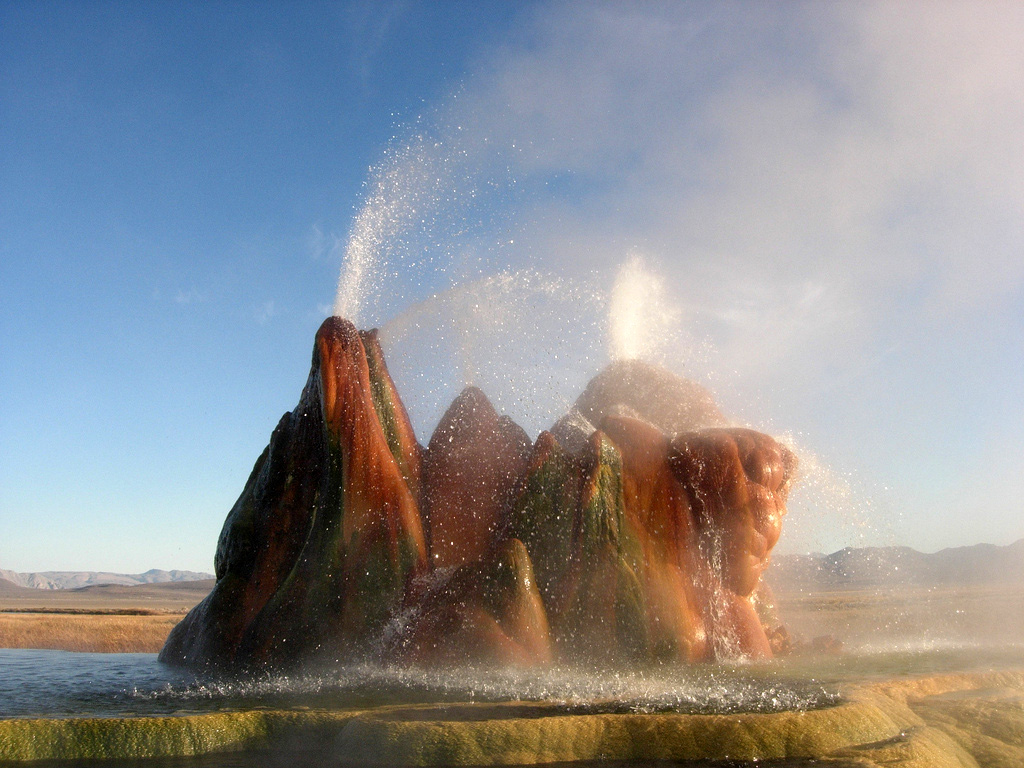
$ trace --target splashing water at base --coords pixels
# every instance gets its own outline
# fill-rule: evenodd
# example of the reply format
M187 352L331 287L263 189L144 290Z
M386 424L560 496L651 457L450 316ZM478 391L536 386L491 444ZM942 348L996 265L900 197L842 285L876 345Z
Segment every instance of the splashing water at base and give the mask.
M560 668L540 670L466 667L438 670L368 664L346 665L291 674L256 675L242 679L189 674L163 666L150 654L77 654L49 651L0 651L6 677L0 684L0 717L157 715L261 707L277 708L320 707L336 709L416 703L454 703L510 701L547 703L564 712L667 712L698 713L765 712L814 709L838 702L837 687L781 673L774 668L714 667L669 667L615 672Z
M366 664L346 665L291 674L255 675L243 679L190 674L158 663L154 654L102 654L0 649L0 718L153 716L259 708L286 709L322 708L339 710L402 704L497 702L541 703L553 708L547 713L578 714L675 712L693 714L801 711L839 704L843 683L957 671L1016 668L1024 662L1024 645L959 640L906 641L892 638L852 649L840 656L795 657L766 664L725 664L691 667L671 665L616 671L558 667L540 670L464 667L435 670Z

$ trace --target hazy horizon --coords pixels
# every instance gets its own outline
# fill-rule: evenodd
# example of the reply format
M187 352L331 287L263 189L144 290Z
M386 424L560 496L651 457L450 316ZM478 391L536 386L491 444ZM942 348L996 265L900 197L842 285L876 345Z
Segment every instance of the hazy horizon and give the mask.
M5 578L4 573L16 573L22 576L36 574L44 575L53 574L75 574L79 573L100 574L115 576L139 576L155 571L166 573L183 573L207 576L211 578L215 577L211 565L211 571L193 571L189 569L169 568L150 568L143 571L133 572L118 572L96 569L66 570L44 569L38 569L26 571L17 571L0 567L0 578ZM899 549L910 546L904 544L895 543L891 544L869 545L862 547L852 547L848 545L837 550L826 552L818 551L774 553L772 558L801 557L827 557L851 548L855 550L883 548ZM933 551L925 551L909 547L924 555L933 555L953 549L961 549L979 546L993 546L1003 549L1015 547L1024 542L1024 536L1022 538L1004 545L994 544L990 542L975 542L956 545L952 547L946 547Z

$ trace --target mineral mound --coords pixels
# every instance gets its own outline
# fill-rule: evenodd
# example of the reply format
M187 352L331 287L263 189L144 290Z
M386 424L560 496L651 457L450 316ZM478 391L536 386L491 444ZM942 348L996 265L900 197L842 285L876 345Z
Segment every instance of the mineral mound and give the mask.
M770 657L776 627L759 612L761 575L778 538L796 462L793 453L765 434L729 426L708 392L698 385L640 361L615 362L591 381L570 413L534 442L475 387L464 390L444 415L426 449L419 446L374 331L360 332L348 321L332 316L316 334L311 370L297 407L282 418L221 530L215 560L216 586L171 633L159 659L197 669L239 670L288 669L309 661L371 659L387 663L441 664L459 662L531 665L558 662L700 661L733 656Z

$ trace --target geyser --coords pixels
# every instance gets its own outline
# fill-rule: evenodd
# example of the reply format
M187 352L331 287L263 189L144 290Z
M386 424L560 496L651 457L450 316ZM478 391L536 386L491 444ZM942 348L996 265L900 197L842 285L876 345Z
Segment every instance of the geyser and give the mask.
M159 658L197 669L287 669L305 663L370 659L384 663L601 664L771 657L776 627L758 613L761 575L778 536L797 462L791 452L768 435L729 426L706 389L639 360L617 361L594 378L567 415L533 442L509 417L499 415L481 390L467 387L451 405L425 449L419 444L386 364L376 331L359 331L350 321L331 316L316 334L311 372L296 408L283 416L226 521L216 549L216 587L172 632Z

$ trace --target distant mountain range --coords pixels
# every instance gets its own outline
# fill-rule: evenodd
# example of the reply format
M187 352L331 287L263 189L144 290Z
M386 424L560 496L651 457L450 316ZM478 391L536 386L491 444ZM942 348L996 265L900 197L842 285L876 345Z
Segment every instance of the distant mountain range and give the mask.
M213 579L213 574L178 570L169 571L152 569L140 574L122 574L103 572L43 572L21 573L0 569L0 578L21 587L47 590L74 589L105 584L128 586L174 582L186 582Z
M945 549L933 554L922 553L909 547L889 547L845 548L831 554L775 555L765 577L772 588L779 591L853 589L892 586L941 586L999 584L1018 584L1024 587L1024 539L1007 546L985 544ZM0 569L0 578L21 587L45 590L73 589L108 584L127 586L213 580L213 574L178 570L168 571L153 569L141 574L121 574L102 572L46 572L20 573Z
M922 553L908 547L887 547L845 548L831 554L781 555L773 558L765 577L773 589L782 591L807 590L852 589L891 586L951 586L1024 584L1024 539L1007 546L984 544L944 549L933 554Z

